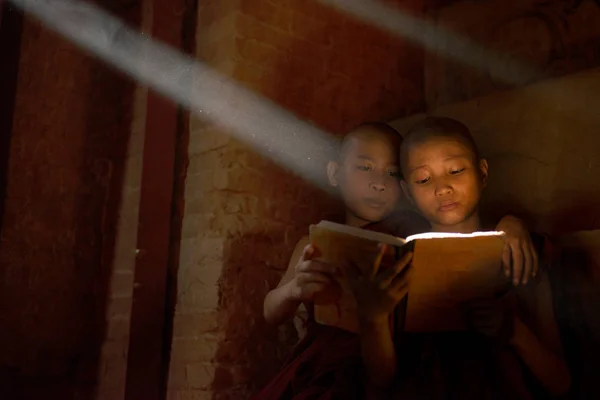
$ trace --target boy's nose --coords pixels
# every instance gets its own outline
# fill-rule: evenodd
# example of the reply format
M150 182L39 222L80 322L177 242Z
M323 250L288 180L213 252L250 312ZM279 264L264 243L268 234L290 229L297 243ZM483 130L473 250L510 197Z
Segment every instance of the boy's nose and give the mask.
M439 185L436 189L436 194L437 196L441 196L451 194L453 190L451 186L450 185L442 184L443 185Z
M382 183L376 182L372 182L371 184L371 188L375 190L380 192L385 190L385 185Z

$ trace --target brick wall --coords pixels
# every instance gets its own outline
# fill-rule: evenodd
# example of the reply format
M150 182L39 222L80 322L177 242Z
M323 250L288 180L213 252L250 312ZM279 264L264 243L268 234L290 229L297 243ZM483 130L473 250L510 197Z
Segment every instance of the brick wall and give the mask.
M295 340L291 325L277 330L266 327L261 318L263 297L280 279L296 241L307 231L307 225L320 219L325 213L337 210L323 194L253 151L218 128L193 117L190 123L189 164L185 193L185 205L168 389L169 399L244 399L271 377ZM199 5L197 41L198 58L309 121L336 134L340 134L364 120L390 119L420 110L422 106L422 52L375 29L311 1L203 1ZM402 3L413 12L421 13L420 1Z
M114 242L117 231L117 216L120 203L135 210L133 196L126 191L120 195L126 168L128 180L135 169L135 150L127 151L131 122L133 83L29 18L25 18L10 153L5 214L1 229L2 250L0 254L0 314L2 328L0 332L0 398L93 398L101 343L106 329L105 314L119 316L126 315L127 304L114 297L107 309L106 301L113 258L120 267L112 276L112 293L130 290L123 260L124 244L119 245L119 254L114 255ZM139 14L135 7L124 9L114 2L105 2L113 6L111 10L134 24ZM110 351L121 352L119 344L114 342ZM111 325L109 335L119 328Z

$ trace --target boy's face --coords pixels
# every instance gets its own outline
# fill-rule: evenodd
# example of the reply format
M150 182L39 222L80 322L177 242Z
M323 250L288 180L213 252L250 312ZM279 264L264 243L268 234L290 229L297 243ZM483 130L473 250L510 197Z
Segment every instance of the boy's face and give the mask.
M398 152L399 138L391 135L372 131L362 134L354 135L349 141L340 164L335 164L335 169L329 169L329 175L330 181L334 186L338 186L346 206L354 216L366 223L377 222L382 220L389 216L396 206L400 195Z
M433 227L451 227L466 221L476 214L481 195L487 176L487 163L483 159L477 162L475 155L470 147L460 140L452 137L432 137L420 143L413 144L406 153L406 157L403 161L403 169L406 187L409 194L416 206Z

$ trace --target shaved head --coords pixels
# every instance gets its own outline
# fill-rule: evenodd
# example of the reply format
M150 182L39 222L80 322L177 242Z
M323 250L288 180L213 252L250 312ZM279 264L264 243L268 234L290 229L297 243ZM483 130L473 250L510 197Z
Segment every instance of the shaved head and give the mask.
M465 145L473 154L475 162L480 159L479 151L473 138L468 128L462 123L454 119L445 117L428 117L413 126L406 135L401 144L400 151L400 163L404 166L404 162L408 159L407 154L414 145L423 143L431 139L441 137L454 139Z
M349 148L353 141L357 139L367 140L376 139L382 139L390 143L393 149L399 149L402 141L402 138L398 131L387 124L379 122L368 122L360 125L348 133L343 139L341 143L338 157L341 163L343 162L347 154Z

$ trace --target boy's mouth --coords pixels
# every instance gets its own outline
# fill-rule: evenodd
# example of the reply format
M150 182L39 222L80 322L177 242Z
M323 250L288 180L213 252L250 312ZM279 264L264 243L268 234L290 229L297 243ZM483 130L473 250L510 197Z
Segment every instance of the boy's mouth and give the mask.
M365 202L369 207L374 208L381 208L385 206L387 204L383 201L381 201L373 199L365 199Z
M455 209L459 206L459 203L458 202L450 201L446 201L448 202L443 202L439 205L438 210L440 212L446 212L451 211Z

